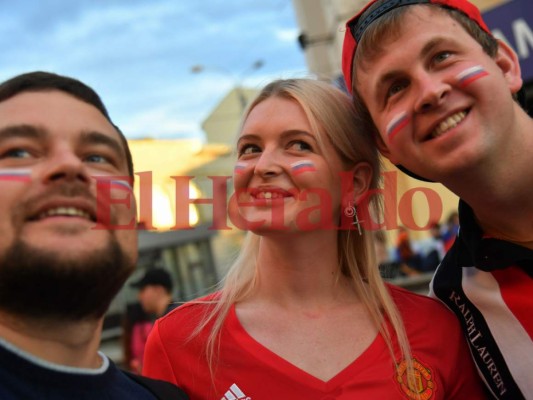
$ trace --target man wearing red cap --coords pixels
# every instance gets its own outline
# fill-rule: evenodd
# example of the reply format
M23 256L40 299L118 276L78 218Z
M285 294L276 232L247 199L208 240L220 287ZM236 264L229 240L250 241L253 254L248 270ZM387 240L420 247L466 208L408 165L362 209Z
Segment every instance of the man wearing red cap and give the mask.
M362 11L347 23L343 52L343 70L348 89L353 93L354 103L364 117L365 128L374 131L382 154L412 176L442 183L461 197L459 208L461 227L457 240L436 272L432 284L432 294L444 302L460 319L479 370L493 396L500 399L516 399L533 398L533 341L533 279L533 176L530 164L530 154L533 149L533 122L515 99L522 85L519 62L515 53L509 46L493 37L476 7L464 0L379 0L370 2Z

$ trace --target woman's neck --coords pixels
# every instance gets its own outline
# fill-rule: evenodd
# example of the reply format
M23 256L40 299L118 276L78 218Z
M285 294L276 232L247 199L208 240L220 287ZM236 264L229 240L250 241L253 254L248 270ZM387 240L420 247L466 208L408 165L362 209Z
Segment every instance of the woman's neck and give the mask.
M300 304L310 306L338 300L346 296L352 298L354 293L346 278L341 274L338 260L337 231L315 231L302 234L286 235L282 237L262 237L257 258L258 278L257 282L258 286L257 295L265 299L293 306Z

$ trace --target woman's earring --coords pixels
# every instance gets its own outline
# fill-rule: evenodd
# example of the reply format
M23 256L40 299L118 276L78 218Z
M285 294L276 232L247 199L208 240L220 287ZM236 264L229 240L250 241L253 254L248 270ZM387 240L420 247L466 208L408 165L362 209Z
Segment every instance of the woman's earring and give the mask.
M360 236L361 234L362 236L361 224L359 223L363 222L358 219L357 208L353 205L351 203L346 207L344 209L344 214L346 217L353 218L353 220L352 225L356 225Z

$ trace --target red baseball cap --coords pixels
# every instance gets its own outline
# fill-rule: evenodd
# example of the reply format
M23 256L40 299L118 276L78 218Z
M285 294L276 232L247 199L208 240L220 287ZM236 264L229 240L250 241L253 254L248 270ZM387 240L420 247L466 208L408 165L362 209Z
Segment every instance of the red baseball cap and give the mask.
M346 23L346 27L343 45L342 60L342 68L347 88L350 93L352 92L352 79L353 61L357 45L366 29L378 18L392 10L403 6L419 4L435 4L443 7L457 10L463 13L478 24L483 30L492 35L482 18L480 11L476 6L466 0L386 0L377 6L376 4L379 0L372 0L352 18ZM364 18L360 18L365 14Z

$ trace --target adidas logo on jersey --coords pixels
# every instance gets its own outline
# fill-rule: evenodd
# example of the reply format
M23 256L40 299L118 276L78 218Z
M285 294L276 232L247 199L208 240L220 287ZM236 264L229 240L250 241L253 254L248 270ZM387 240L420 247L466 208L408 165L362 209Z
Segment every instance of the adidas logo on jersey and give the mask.
M252 398L245 395L239 387L235 383L230 386L229 390L225 393L221 400L252 400Z

